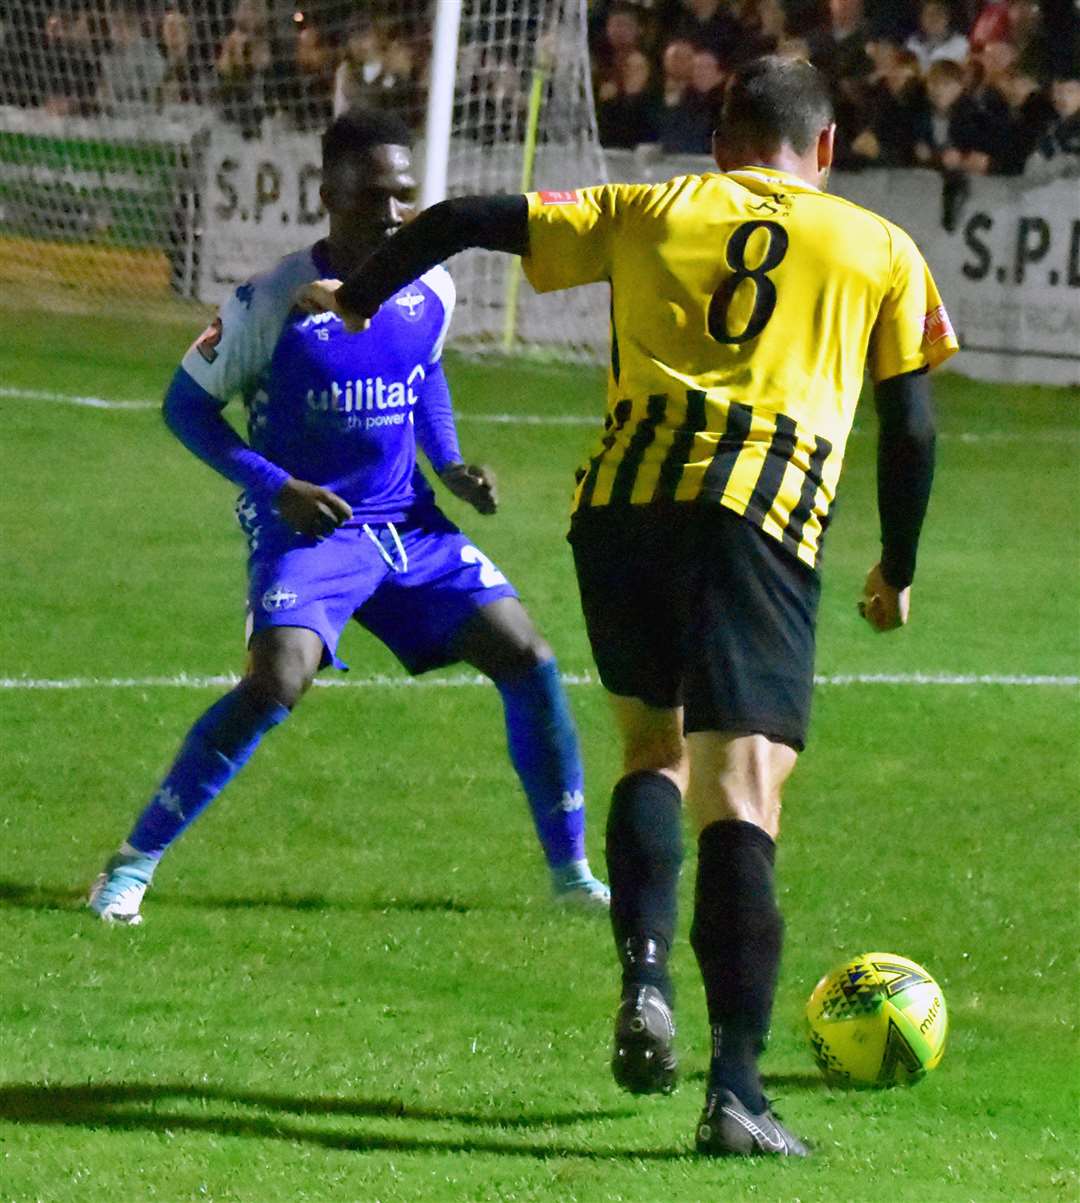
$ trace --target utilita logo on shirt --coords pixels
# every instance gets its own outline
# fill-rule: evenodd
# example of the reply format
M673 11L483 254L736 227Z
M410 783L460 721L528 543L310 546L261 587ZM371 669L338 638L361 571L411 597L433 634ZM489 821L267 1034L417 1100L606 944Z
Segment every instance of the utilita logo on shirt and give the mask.
M328 390L307 390L306 403L310 416L332 414L336 424L345 429L373 429L381 427L402 425L411 418L411 409L418 403L419 395L413 386L424 382L426 374L422 365L416 365L405 381L397 380L386 381L380 376L353 379L340 383L334 380Z

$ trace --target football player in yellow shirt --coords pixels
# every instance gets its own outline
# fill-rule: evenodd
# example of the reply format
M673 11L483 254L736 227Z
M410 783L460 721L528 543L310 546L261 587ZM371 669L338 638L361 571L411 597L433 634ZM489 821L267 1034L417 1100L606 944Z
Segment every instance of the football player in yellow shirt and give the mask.
M767 57L743 66L729 82L714 148L721 172L650 185L616 185L511 197L466 197L434 205L371 257L342 287L326 281L306 289L301 305L334 309L356 329L402 284L457 250L478 246L520 254L527 277L541 291L607 280L612 291L612 343L604 433L578 477L570 536L587 628L601 680L610 694L624 749L624 775L614 788L607 832L613 927L623 975L612 1066L616 1081L631 1092L670 1092L675 1082L673 998L667 962L675 931L683 797L699 842L692 940L705 987L714 1050L696 1147L705 1154L806 1155L806 1146L776 1118L763 1094L757 1064L768 1032L784 928L772 876L782 788L805 742L812 686L820 550L864 373L869 365L879 418L878 489L883 553L868 575L859 611L878 632L907 622L916 549L932 481L935 437L926 372L958 348L930 272L910 237L886 220L823 191L835 139L832 108L824 79L807 63Z

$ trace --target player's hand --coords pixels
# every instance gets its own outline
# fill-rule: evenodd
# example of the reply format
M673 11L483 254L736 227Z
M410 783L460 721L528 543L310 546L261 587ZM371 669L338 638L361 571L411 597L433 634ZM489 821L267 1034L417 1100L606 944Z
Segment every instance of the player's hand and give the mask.
M352 517L352 510L349 504L332 491L317 485L290 477L274 497L274 505L279 515L295 532L310 538L323 539Z
M371 323L369 318L342 309L337 300L337 293L343 283L336 279L321 279L305 285L298 289L294 297L296 307L307 313L316 314L330 311L340 317L348 332L355 333L368 329Z
M908 622L910 603L910 586L898 590L886 582L879 563L874 566L867 575L863 590L863 597L858 604L859 613L877 632L885 632L903 627Z
M498 502L496 480L492 470L484 466L457 463L444 468L440 474L440 479L455 496L469 504L481 514L488 515L496 512Z

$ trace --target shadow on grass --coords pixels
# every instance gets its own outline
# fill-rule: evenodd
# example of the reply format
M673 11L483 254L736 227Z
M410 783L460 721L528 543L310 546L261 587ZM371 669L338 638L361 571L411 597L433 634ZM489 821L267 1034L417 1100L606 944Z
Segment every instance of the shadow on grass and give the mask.
M762 1078L765 1093L770 1095L774 1092L834 1089L824 1078L819 1072L802 1072L772 1073L764 1072ZM703 1087L708 1075L707 1069L702 1068L681 1073L681 1079L684 1083L699 1082Z
M153 895L152 906L208 910L279 909L293 911L387 912L467 914L478 908L472 903L457 897L445 895L408 897L388 896L331 899L321 895L299 895L277 894L252 897L207 895L202 893ZM85 900L87 887L60 887L32 885L0 879L0 908L50 911L78 909Z
M29 1083L0 1086L0 1120L23 1125L100 1128L116 1131L176 1131L294 1142L338 1150L406 1152L487 1153L542 1159L569 1158L669 1161L687 1157L689 1150L639 1149L535 1143L514 1139L510 1133L634 1116L634 1110L623 1108L568 1112L539 1112L532 1115L483 1113L406 1105L402 1100L329 1097L302 1098L267 1092L236 1091L209 1085L124 1083L73 1085ZM428 1137L403 1131L401 1135L354 1132L290 1124L286 1116L390 1119L423 1123L453 1123L507 1131L507 1139ZM208 1114L206 1105L215 1103L273 1113L260 1115ZM189 1101L199 1108L197 1113L160 1106L169 1101Z

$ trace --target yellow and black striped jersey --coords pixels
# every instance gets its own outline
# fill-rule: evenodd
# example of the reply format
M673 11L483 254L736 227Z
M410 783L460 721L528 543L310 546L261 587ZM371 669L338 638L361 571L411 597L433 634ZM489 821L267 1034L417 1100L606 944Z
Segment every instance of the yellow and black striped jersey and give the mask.
M940 363L959 347L927 265L909 235L876 214L771 168L750 167L726 173L682 177L657 185L613 185L529 194L529 250L523 261L526 276L539 292L608 280L611 285L611 352L605 432L595 453L579 473L574 507L703 500L718 502L747 517L812 567L816 564L867 362L875 382Z

